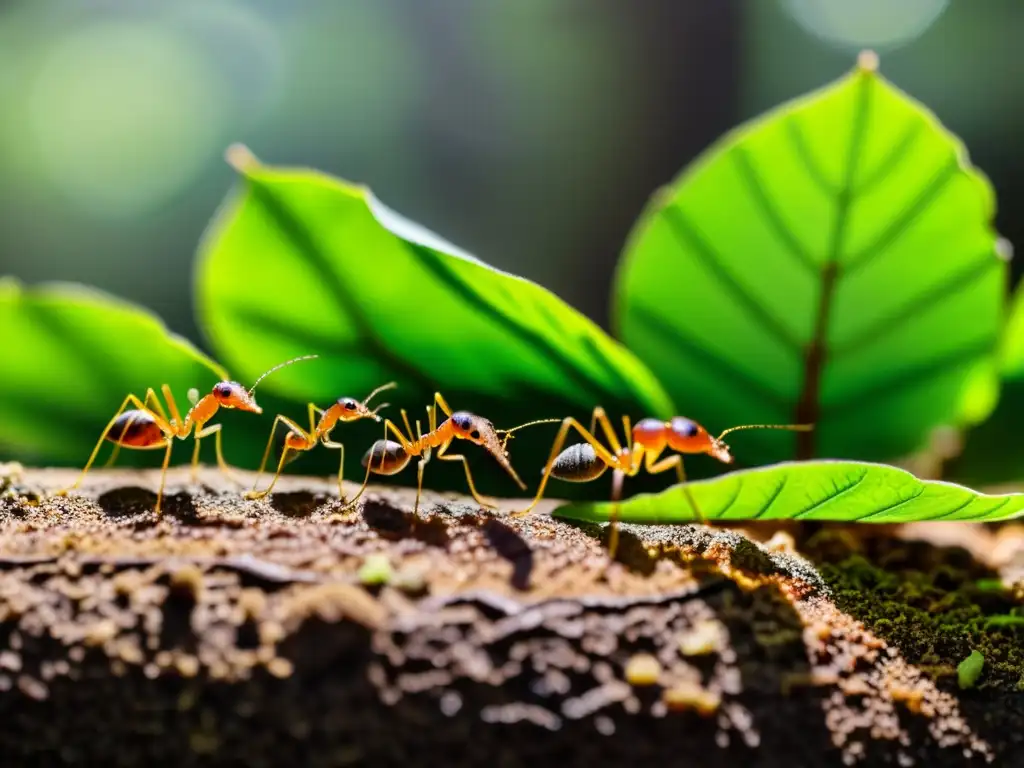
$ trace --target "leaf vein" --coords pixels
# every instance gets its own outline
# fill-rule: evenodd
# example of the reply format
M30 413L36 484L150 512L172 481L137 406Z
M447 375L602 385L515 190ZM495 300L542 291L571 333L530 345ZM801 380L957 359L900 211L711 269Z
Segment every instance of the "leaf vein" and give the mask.
M823 409L830 417L862 406L876 399L892 397L946 369L961 366L971 359L991 353L995 349L996 340L992 338L978 341L930 361L909 368L881 381L877 382L851 394L837 402L825 405Z
M899 326L922 317L925 311L938 306L940 301L951 298L972 285L999 263L989 252L983 257L968 265L937 285L926 290L877 320L841 344L832 346L833 357L852 353L870 345L896 330Z
M725 507L718 511L715 515L715 519L722 519L735 504L739 497L743 486L743 479L741 476L737 476L734 490Z
M328 257L307 227L292 212L284 202L271 193L269 189L258 184L249 183L254 198L275 222L297 245L296 252L308 262L319 275L341 312L351 317L357 328L380 358L385 361L401 374L417 381L426 389L431 388L432 379L409 361L394 353L379 336L353 295L348 290L345 283L334 270Z
M698 360L702 366L716 370L722 379L727 379L745 389L751 394L781 410L788 407L785 397L738 367L728 359L724 358L709 350L670 324L656 313L639 304L632 309L632 316L647 328L649 333L656 336L662 336L670 346L682 348Z
M826 196L832 197L836 195L836 190L820 168L809 147L798 120L794 115L789 115L785 121L785 134L800 161L811 179Z
M799 352L802 345L784 324L747 289L735 277L724 265L724 260L687 217L677 202L664 208L665 219L679 245L685 249L689 246L703 264L726 290L733 295L737 302L757 324L765 327L775 339L788 349Z
M969 493L966 500L964 502L957 505L952 509L939 515L935 516L929 519L934 521L948 519L971 504L979 498L975 495Z
M911 496L895 503L856 519L860 522L863 522L887 514L900 507L914 501L923 495L927 489L925 485L921 484L921 487Z
M866 73L860 73L858 96L851 131L842 186L836 194L836 213L827 256L821 271L820 290L812 337L804 353L804 371L803 384L794 415L795 423L817 424L821 414L821 384L829 353L827 342L833 302L839 275L839 254L843 251L852 199L852 185L860 159L869 110L872 78ZM808 431L797 435L797 458L810 458L815 453L816 432Z
M889 176L909 154L909 151L922 135L926 122L921 119L911 119L898 140L893 145L880 163L857 187L855 191L856 196L863 196L870 192L875 186Z
M585 371L570 363L561 348L552 343L548 337L518 322L495 306L483 295L447 265L443 263L443 259L433 250L409 241L403 241L436 278L456 293L469 305L510 332L522 342L539 353L579 387L587 392L587 397L593 400L599 400L607 387L607 383L597 381ZM606 373L614 366L603 356L592 357Z
M989 519L997 512L1009 503L1013 498L1009 496L990 509L986 510L979 514L968 518L964 518L964 520Z
M816 509L828 502L840 497L859 486L867 477L869 470L864 470L862 474L852 483L833 494L815 502L810 506L792 516L792 519L801 519L810 514Z
M766 504L754 515L753 519L759 519L768 512L770 508L781 494L788 480L789 476L790 475L784 474L777 487L768 499Z
M762 216L786 250L794 256L802 268L810 274L817 276L819 270L812 257L784 220L778 208L765 187L751 159L750 154L743 145L737 145L733 154L742 179L748 188L756 209Z
M935 201L950 181L956 177L960 169L959 159L954 154L943 166L928 183L900 213L892 223L871 243L862 250L846 259L844 265L844 273L850 274L864 267L895 242Z

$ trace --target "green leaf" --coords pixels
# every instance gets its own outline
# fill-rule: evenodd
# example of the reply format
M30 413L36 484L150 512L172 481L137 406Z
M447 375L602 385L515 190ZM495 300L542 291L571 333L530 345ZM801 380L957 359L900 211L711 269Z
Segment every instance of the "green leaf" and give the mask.
M985 661L984 657L978 650L972 650L970 654L958 664L957 668L958 684L961 689L970 689L976 684L982 673Z
M400 385L387 399L421 417L435 390L442 391L453 408L475 411L504 427L539 418L586 417L597 403L613 410L667 416L672 403L648 369L600 328L541 286L491 267L388 209L367 190L311 170L274 168L260 165L243 149L236 147L228 155L242 175L242 188L220 210L201 247L196 286L202 323L218 355L244 376L257 374L282 355L317 353L322 359L315 365L283 371L265 386L297 402L325 402L343 395L359 396L392 379ZM527 430L515 439L514 454L545 453L552 430Z
M786 437L762 433L746 457L761 462L788 457L890 459L920 449L933 427L978 419L994 405L992 362L1004 314L1007 267L991 225L995 199L988 181L968 163L963 146L928 111L877 75L867 54L855 71L824 89L786 105L729 134L654 198L629 239L617 284L616 325L624 342L656 373L679 407L715 430L742 422L816 423L815 431Z
M888 523L939 520L995 521L1020 517L1024 508L1024 494L986 495L958 485L937 481L921 481L908 472L887 465L859 462L822 460L802 462L786 462L762 468L732 472L713 479L674 486L660 493L637 495L621 503L619 519L623 522L646 524L668 524L691 522L695 519L684 490L689 489L703 514L709 520L753 520L792 519L826 521ZM563 506L553 511L556 517L595 522L609 521L613 505L609 502Z
M55 284L25 288L11 278L0 280L0 344L3 372L0 378L0 451L27 461L76 466L84 464L109 419L129 392L143 397L147 388L169 383L181 409L187 408L186 393L189 388L208 389L228 374L183 339L168 332L156 317L133 305L81 286ZM122 451L119 463L130 463L133 459L153 463L151 451Z

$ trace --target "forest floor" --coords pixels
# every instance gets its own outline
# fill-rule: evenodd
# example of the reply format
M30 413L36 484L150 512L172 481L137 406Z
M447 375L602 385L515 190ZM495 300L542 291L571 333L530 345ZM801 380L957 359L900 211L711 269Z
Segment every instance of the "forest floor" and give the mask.
M0 753L29 762L123 765L528 765L601 766L645 763L743 766L1024 764L1024 526L944 523L900 526L624 526L618 561L607 559L604 528L553 520L547 503L525 518L482 510L464 496L427 494L416 518L409 489L372 487L357 508L343 513L332 483L320 478L286 477L268 501L246 501L218 471L203 469L195 485L186 470L171 471L164 515L153 514L155 471L99 470L71 497L47 496L75 478L74 472L0 466ZM974 651L985 659L979 676L957 666Z

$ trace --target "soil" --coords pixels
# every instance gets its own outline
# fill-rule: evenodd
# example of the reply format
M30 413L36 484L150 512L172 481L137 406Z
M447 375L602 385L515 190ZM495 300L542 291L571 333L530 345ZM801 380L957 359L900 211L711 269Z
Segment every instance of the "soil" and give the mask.
M68 498L48 495L74 479L74 472L0 467L0 753L24 764L401 766L633 765L744 766L1024 764L1024 527L945 524L903 526L624 527L618 561L606 557L606 529L552 520L546 504L527 517L509 517L514 502L488 512L462 496L428 494L415 518L408 489L371 488L357 508L344 512L330 480L286 477L270 501L246 501L218 471L203 469L194 484L186 470L171 471L164 515L152 513L156 473L130 470L99 471ZM958 676L957 665L976 649L985 658L980 677Z

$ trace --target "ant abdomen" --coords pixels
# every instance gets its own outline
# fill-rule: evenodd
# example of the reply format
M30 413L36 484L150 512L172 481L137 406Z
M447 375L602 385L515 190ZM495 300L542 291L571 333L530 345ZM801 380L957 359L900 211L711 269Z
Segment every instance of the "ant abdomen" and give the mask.
M152 447L165 444L167 438L153 416L149 412L141 410L126 410L113 423L105 435L106 440L125 446L140 448Z
M376 441L364 455L361 462L364 468L368 466L371 472L381 475L395 475L407 466L411 458L399 442L381 439Z
M569 482L588 482L601 476L607 470L608 465L598 457L593 447L588 442L572 445L565 449L555 458L551 470L551 475L558 479Z

